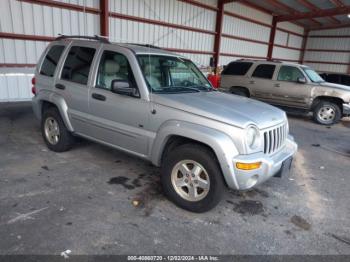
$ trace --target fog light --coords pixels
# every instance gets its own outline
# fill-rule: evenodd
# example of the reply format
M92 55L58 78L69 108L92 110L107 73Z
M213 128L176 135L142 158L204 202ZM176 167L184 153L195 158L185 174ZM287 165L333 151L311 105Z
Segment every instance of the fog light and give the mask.
M246 170L252 170L260 168L261 164L261 162L249 163L242 163L238 162L236 163L236 167L237 169Z
M255 186L255 185L258 181L258 177L259 179L258 175L255 175L253 176L247 180L246 184L246 188L248 189L254 186Z

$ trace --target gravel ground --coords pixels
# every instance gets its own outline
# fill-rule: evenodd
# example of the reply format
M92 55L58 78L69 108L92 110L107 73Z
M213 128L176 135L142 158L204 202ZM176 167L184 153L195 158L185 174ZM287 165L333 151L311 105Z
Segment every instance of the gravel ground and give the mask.
M289 116L291 132L300 146L291 171L289 177L273 178L249 192L226 191L222 201L215 210L202 214L193 214L176 207L163 196L159 182L159 170L148 163L112 149L84 140L79 141L71 151L59 154L49 151L43 143L38 124L34 118L29 103L0 104L0 254L59 254L69 248L73 254L305 254L350 254L350 128L349 118L330 128L315 124L307 116ZM138 207L133 206L132 200L140 201Z

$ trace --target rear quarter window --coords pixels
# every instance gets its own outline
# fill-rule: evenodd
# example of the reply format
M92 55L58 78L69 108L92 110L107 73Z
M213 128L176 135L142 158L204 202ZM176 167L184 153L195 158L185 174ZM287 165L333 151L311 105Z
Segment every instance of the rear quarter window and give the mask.
M252 63L248 62L232 62L223 70L222 75L239 75L241 76L246 74L252 65Z
M40 70L40 74L43 75L51 77L53 77L58 64L60 58L64 50L65 46L59 45L56 45L52 46L46 55L44 59Z

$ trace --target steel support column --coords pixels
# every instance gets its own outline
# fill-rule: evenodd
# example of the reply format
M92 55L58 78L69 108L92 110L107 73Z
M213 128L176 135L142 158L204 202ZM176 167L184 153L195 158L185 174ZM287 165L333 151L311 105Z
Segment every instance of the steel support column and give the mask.
M274 43L275 39L276 32L277 26L277 22L276 17L273 17L271 30L270 31L269 45L268 48L267 59L270 60L272 59Z
M100 0L100 35L108 37L109 35L109 8L108 1L110 0Z
M214 46L214 62L215 68L217 68L219 64L220 51L222 32L223 23L224 11L224 7L225 1L223 0L218 0L218 4L217 6L218 8L216 18L216 26L215 33L216 31Z
M302 44L302 48L300 54L299 64L303 64L305 55L305 52L307 44L309 34L309 30L305 30L305 36L303 38Z

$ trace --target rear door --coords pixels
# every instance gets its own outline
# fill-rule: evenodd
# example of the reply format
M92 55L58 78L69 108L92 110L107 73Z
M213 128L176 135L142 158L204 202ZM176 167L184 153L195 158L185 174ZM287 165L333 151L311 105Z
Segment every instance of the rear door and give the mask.
M72 43L66 53L66 57L60 72L59 77L55 84L55 91L61 94L64 98L68 107L68 114L75 132L85 134L89 131L87 122L89 111L88 101L89 87L88 83L91 75L94 58L98 50L98 43L93 42L89 43L76 41Z
M273 85L273 97L274 103L281 105L304 108L307 107L311 97L311 93L312 87L306 83L299 83L297 78L303 78L306 80L308 79L304 73L298 67L287 65L281 65L278 70L277 77Z
M124 48L116 46L107 46L99 53L98 67L94 78L89 97L90 111L91 115L90 124L90 129L94 138L133 153L143 156L147 155L147 149L149 138L152 134L146 130L152 129L149 127L150 107L149 101L141 97L140 92L135 96L131 96L116 94L111 91L111 85L113 80L119 80L128 81L131 86L135 87L138 91L142 83L138 83L134 76L137 74L142 74L139 68L135 56L129 51Z
M262 100L268 102L273 102L273 95L272 97L273 87L272 80L275 72L276 66L275 64L258 64L253 70L251 76L249 80L248 87L250 89L251 93L252 96L258 98L256 99Z

